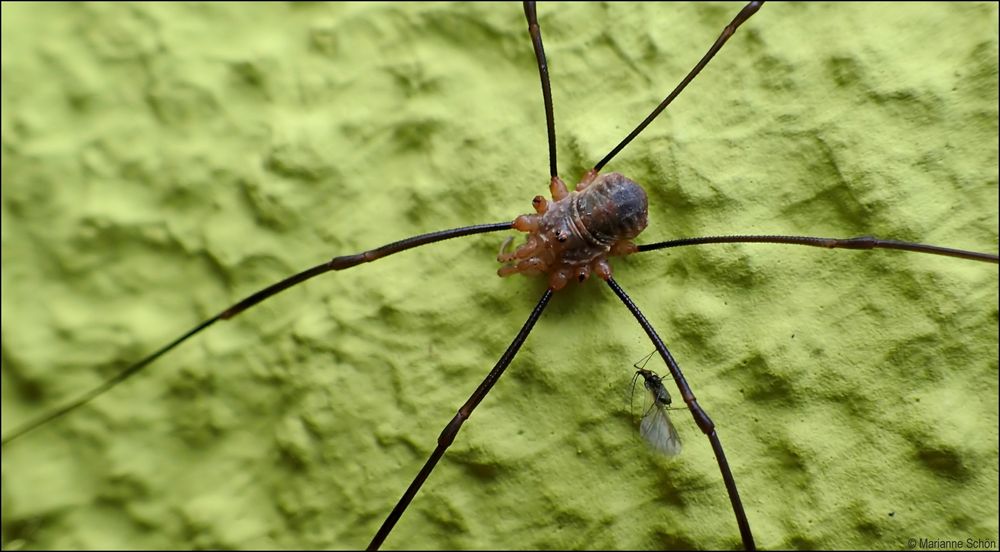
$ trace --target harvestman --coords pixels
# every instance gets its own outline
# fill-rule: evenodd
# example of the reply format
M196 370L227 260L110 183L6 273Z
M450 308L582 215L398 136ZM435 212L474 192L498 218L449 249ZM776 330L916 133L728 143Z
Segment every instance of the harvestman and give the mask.
M753 539L738 494L712 423L698 405L664 344L625 293L614 280L600 252L586 257L586 262L568 263L562 268L555 267L563 252L546 255L553 245L575 239L599 243L609 255L623 255L663 248L712 243L756 242L807 245L819 247L862 249L881 248L900 249L996 263L998 256L926 245L869 238L836 239L780 236L742 236L697 238L634 246L628 240L641 232L645 224L645 194L632 188L618 195L618 185L607 185L608 179L621 183L616 173L598 174L605 165L658 115L715 54L736 29L759 9L760 3L751 2L740 12L702 61L647 119L585 175L577 190L582 190L593 183L592 192L604 184L608 196L625 195L623 210L634 220L624 233L603 240L582 234L596 234L598 228L620 230L621 222L609 216L607 224L591 223L595 218L586 214L568 214L560 220L571 221L567 234L557 230L539 236L513 253L503 252L498 260L506 264L500 269L503 276L518 271L546 273L550 286L511 345L486 379L441 435L438 448L373 540L372 546L380 545L456 434L461 424L484 397L511 361L555 291L562 288L569 279L585 280L592 273L604 279L635 316L667 364L684 400L702 431L708 435L717 456L745 546L752 549ZM267 288L230 307L124 371L120 375L58 411L26 425L4 437L5 444L31 430L78 407L133 375L157 358L218 320L230 318L289 287L328 271L345 269L411 248L455 237L511 229L534 231L540 222L531 215L524 215L515 221L473 226L417 236L362 253L338 257ZM547 123L552 197L555 202L568 194L557 177L554 119L546 65L533 4L528 2L525 7L540 72ZM534 202L536 213L544 213L547 201L539 195ZM604 204L595 201L591 209L599 211ZM570 212L575 204L563 203Z

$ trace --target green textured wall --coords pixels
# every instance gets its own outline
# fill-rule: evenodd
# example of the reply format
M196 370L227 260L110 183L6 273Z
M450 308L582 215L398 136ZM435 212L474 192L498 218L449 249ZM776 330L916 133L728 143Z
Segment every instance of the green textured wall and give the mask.
M519 5L15 5L3 4L2 290L3 432L91 386L237 299L322 260L421 232L513 218L546 190L547 165L540 91ZM294 547L353 548L364 546L432 449L439 431L500 355L544 289L542 279L495 278L497 233L432 246L310 282L205 333L81 411L17 441L3 450L3 537L6 548ZM998 538L997 266L913 254L745 245L650 253L614 263L617 277L671 346L701 403L717 423L759 544L769 548L901 548L907 538ZM658 122L608 166L644 184L651 198L650 227L639 241L728 233L871 234L992 252L998 251L997 5L809 5L766 5ZM738 533L710 447L685 411L674 412L686 449L673 461L655 456L641 441L626 398L632 364L652 348L607 287L593 282L558 294L508 373L476 412L386 545L419 548L585 548L738 547ZM553 76L561 172L573 181L625 134L704 52L738 5L545 5L538 7Z

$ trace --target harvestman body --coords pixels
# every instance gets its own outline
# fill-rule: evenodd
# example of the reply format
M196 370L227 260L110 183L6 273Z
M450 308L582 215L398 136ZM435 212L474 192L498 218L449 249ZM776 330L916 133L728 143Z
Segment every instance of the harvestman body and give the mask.
M505 263L518 260L517 264L508 264L498 270L498 275L505 276L517 273L532 275L544 273L549 274L549 286L555 290L563 289L571 278L583 283L593 272L606 281L612 273L607 259L608 255L625 255L638 250L630 240L638 235L647 225L648 199L642 187L617 172L599 176L592 171L587 174L571 194L561 180L554 177L551 186L554 203L549 204L539 195L532 201L538 215L522 215L514 221L514 229L530 233L525 243L512 253L498 255L498 261Z
M2 441L5 445L28 432L75 409L128 378L187 339L220 320L229 319L281 291L325 272L346 269L415 247L455 237L512 229L527 233L526 241L511 253L501 249L499 275L548 275L548 287L523 327L493 369L441 433L437 447L372 540L371 547L378 549L456 436L460 428L506 370L555 292L565 287L573 279L583 282L593 274L606 282L639 322L667 365L683 399L700 430L709 438L723 477L744 546L754 548L753 535L715 426L698 402L666 346L637 307L614 280L608 258L664 248L713 243L777 243L829 248L863 249L886 248L949 256L963 259L997 263L997 255L867 237L845 239L791 236L730 236L694 238L636 246L632 241L647 225L647 195L640 185L617 173L600 174L601 169L636 136L683 90L742 24L758 11L762 2L751 2L738 13L709 51L673 92L629 135L586 174L573 192L568 191L556 169L554 116L548 74L534 3L526 2L524 7L538 65L545 105L549 146L551 203L538 195L533 202L535 214L523 215L510 222L477 225L415 236L361 253L336 257L266 288L229 307L71 403L8 434ZM649 386L655 374L640 372Z

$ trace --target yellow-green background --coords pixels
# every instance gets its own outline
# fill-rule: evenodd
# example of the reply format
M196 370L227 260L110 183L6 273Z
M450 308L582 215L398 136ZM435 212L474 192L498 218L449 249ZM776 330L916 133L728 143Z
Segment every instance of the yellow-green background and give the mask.
M546 189L547 165L540 87L519 5L4 5L2 13L3 433L94 384L246 294L328 258L426 231L511 219ZM543 279L496 278L494 257L503 234L435 245L310 282L205 333L86 408L3 450L3 540L7 547L352 547L364 546L432 449L440 430L500 355L543 291ZM650 253L614 263L617 277L671 346L701 403L717 423L759 545L770 548L901 548L907 538L997 539L997 267L914 254L745 245ZM650 196L650 226L639 242L726 233L869 234L997 252L997 6L993 5L812 5L766 4L665 115L609 166L644 184ZM640 441L626 398L632 363L652 350L640 329L606 287L593 282L558 294L507 374L475 413L386 544L393 548L588 548L737 547L738 533L710 447L684 410L674 414L686 448L676 460L659 458ZM561 171L571 181L606 153L700 57L739 5L616 5L540 5L539 10L553 77Z

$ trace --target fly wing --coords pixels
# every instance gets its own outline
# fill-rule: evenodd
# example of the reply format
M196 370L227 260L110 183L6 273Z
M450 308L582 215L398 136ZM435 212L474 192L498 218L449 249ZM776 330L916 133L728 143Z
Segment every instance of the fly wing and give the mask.
M654 449L668 456L674 456L679 454L681 450L681 444L678 433L671 422L665 409L658 405L654 405L643 418L640 425L640 434Z

